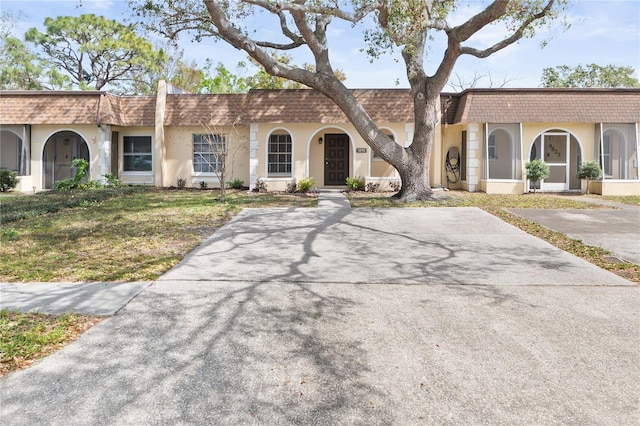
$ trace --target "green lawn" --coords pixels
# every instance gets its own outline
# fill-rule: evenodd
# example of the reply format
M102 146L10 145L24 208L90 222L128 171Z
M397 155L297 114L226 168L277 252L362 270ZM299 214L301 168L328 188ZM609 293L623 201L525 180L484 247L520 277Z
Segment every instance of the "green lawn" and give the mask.
M35 360L43 357L59 349L74 340L85 330L99 322L102 318L85 316L76 314L68 314L57 316L53 316L34 313L21 313L3 310L0 313L0 377L31 364Z
M252 194L242 191L228 191L227 202L218 202L216 191L170 190L146 188L115 188L117 189L58 192L2 198L2 229L0 233L0 281L21 282L45 281L129 281L152 280L175 265L189 252L242 209L248 207L292 206L303 207L315 206L318 199L303 195Z

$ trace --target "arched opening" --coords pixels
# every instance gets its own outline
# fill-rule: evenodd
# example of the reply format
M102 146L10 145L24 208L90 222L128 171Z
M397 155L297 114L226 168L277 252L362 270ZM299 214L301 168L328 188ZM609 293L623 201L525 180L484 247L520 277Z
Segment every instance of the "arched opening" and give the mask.
M44 189L53 189L56 182L73 177L75 173L71 165L72 160L76 158L81 158L90 163L89 149L85 140L78 134L72 131L61 131L51 136L45 144L43 154L43 169Z
M580 145L574 135L567 131L554 129L545 132L539 135L531 146L529 160L542 159L549 165L550 173L548 178L540 182L535 183L536 188L548 191L556 191L581 190L581 182L577 175L582 159L582 154ZM530 188L534 189L534 183L530 181Z

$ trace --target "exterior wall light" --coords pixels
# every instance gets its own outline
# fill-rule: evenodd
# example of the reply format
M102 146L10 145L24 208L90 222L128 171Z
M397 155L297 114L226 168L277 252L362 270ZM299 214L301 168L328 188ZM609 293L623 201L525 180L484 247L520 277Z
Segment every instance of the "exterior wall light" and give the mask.
M323 138L321 137L319 137L318 141L320 145L323 144Z

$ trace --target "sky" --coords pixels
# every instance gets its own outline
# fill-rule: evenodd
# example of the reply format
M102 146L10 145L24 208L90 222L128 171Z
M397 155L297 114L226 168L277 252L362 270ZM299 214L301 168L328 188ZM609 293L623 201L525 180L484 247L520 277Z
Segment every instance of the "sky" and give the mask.
M636 69L635 77L640 78L640 0L574 0L566 13L566 19L572 26L564 32L559 26L540 30L533 39L525 39L485 59L462 56L453 71L452 80L468 83L476 76L485 76L476 87L487 87L490 83L489 74L494 86L515 87L539 87L543 69L563 65L575 66L588 64L630 66ZM335 20L329 26L330 55L334 69L340 69L347 75L346 86L352 88L403 88L408 86L405 70L399 52L392 52L372 62L361 50L363 46L361 29ZM42 30L45 17L70 16L91 13L122 21L133 15L126 0L83 0L80 8L78 0L0 0L0 10L11 12L18 20L13 33L20 38L28 28L36 27ZM196 44L187 37L180 40L180 47L184 49L186 58L202 65L208 57L215 63L221 62L234 73L237 62L246 60L247 55L220 41L216 42L208 39ZM505 34L503 29L493 27L484 30L471 40L476 47L485 47ZM428 72L434 71L442 56L441 39L435 38L433 48L427 53L426 66ZM481 10L482 1L469 2L452 17L453 23L459 23ZM294 54L294 60L299 63L311 62L308 55ZM261 30L268 31L268 24L256 21ZM143 34L152 41L158 38L154 33ZM541 41L547 41L546 47L540 48ZM444 90L455 90L450 86Z

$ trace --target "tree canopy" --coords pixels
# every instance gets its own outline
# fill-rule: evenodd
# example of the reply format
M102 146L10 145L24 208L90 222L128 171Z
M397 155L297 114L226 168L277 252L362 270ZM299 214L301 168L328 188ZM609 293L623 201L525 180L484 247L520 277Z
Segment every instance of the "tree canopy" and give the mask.
M31 28L25 35L26 41L32 43L40 49L40 59L50 64L51 68L64 71L75 88L100 90L108 85L114 91L126 91L140 74L151 73L162 68L165 58L164 51L155 49L149 41L137 35L133 25L124 25L113 20L91 14L85 14L75 17L68 16L44 19L45 32L41 32L35 28Z
M287 79L318 90L339 106L365 141L378 155L396 168L402 179L402 188L398 196L401 200L429 199L432 195L429 174L430 157L438 119L438 99L451 74L457 59L463 55L485 58L511 45L524 37L531 37L540 26L552 24L567 0L497 0L490 2L467 2L451 0L298 0L294 1L240 0L233 2L214 0L129 0L138 15L150 22L149 26L172 40L185 32L190 32L196 41L212 38L220 39L245 52L270 75ZM330 59L329 28L335 19L353 24L353 31L362 30L363 47L372 58L397 51L405 65L407 78L414 101L414 138L410 147L402 147L385 134L369 116L350 90L337 77ZM314 58L313 69L283 61L282 54L303 49ZM437 40L445 40L438 66L430 75L425 69L425 56L433 52L431 45ZM486 27L499 25L504 35L487 44L480 44L472 37ZM455 26L450 18L457 9L470 4L482 8L472 7L473 14Z
M586 88L590 87L609 88L636 88L640 87L640 81L634 75L635 71L634 67L609 65L601 66L593 63L585 66L579 65L572 67L565 65L557 66L554 68L544 68L542 74L541 83L543 87Z

